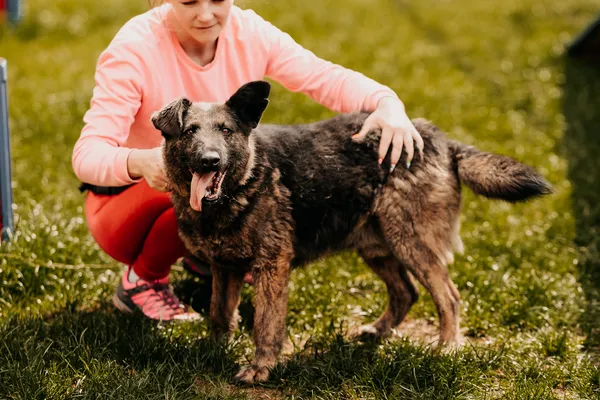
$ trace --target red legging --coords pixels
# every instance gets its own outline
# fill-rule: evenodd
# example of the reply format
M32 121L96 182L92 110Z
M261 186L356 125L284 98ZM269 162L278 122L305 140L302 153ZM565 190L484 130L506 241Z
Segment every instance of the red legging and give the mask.
M116 195L97 195L88 191L85 203L85 212L88 226L92 235L103 250L117 261L133 266L134 272L141 278L145 280L152 280L164 278L169 274L172 265L181 257L188 253L182 241L178 235L176 218L169 194L159 192L149 187L146 181L142 181Z

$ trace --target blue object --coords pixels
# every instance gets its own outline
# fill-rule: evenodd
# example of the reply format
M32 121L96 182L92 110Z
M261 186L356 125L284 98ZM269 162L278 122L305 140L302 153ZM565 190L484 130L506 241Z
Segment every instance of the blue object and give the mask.
M7 0L7 4L8 18L9 21L16 24L18 22L19 22L22 16L21 1L22 0Z
M2 240L8 240L14 228L12 205L13 200L11 183L12 181L11 164L10 147L8 104L7 85L7 62L5 58L0 58L0 199L2 218L2 225L1 236Z

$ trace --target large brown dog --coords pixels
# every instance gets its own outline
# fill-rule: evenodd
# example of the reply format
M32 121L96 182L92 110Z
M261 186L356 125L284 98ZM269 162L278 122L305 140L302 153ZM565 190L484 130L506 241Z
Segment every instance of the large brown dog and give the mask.
M254 339L256 347L254 360L235 377L242 382L264 381L276 362L285 338L285 325L290 267L305 264L334 251L353 248L386 284L389 296L388 308L378 320L357 330L359 334L383 337L401 322L418 297L412 275L432 294L440 319L440 343L455 343L459 338L459 293L449 277L447 266L453 259L453 249L463 249L459 234L459 214L461 203L461 182L480 195L515 202L551 192L550 185L531 168L507 157L486 153L447 139L433 124L421 119L412 121L424 140L424 155L418 154L409 169L402 166L389 173L389 152L382 167L378 165L377 149L381 132L372 132L360 143L352 142L351 135L359 131L368 113L346 114L312 124L291 126L257 125L267 105L270 85L263 81L245 84L224 104L193 103L185 98L174 101L153 116L152 121L166 139L164 154L167 172L173 186L173 199L182 237L189 249L210 263L213 275L213 290L210 314L212 328L217 336L236 328L237 311L244 274L251 269L254 281L255 299Z

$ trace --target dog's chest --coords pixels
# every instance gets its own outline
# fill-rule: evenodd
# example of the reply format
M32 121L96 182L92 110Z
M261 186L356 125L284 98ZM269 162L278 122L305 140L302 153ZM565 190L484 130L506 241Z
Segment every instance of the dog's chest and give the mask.
M243 264L247 264L248 260L255 258L255 247L250 237L242 230L228 234L225 234L217 232L208 234L200 229L186 229L182 225L181 234L187 248L195 254L207 260L217 264L228 264L232 265Z
M255 258L256 248L255 238L256 234L255 229L247 224L221 229L217 226L208 223L182 209L183 213L179 213L179 227L180 235L188 249L197 256L214 263L233 266L238 264L243 265L248 265L249 260Z
M238 235L213 235L201 238L199 242L206 246L206 250L210 259L218 263L231 263L236 264L255 257L254 250L255 247L251 244L252 241L240 232Z

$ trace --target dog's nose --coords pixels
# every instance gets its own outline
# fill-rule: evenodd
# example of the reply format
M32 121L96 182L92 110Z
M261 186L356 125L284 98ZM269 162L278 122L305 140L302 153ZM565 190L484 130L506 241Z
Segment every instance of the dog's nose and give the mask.
M201 163L204 168L213 168L218 167L218 166L220 162L220 157L218 153L214 151L211 151L204 153L201 158Z

